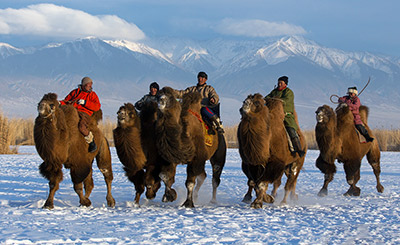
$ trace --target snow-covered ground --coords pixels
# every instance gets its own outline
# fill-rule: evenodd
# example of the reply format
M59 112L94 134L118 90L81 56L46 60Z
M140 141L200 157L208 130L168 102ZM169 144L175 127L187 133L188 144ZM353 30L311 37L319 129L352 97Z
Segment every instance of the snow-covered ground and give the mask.
M320 199L317 194L323 183L323 176L314 164L319 151L309 151L297 185L299 200L279 207L283 192L284 179L275 204L264 204L263 209L254 209L241 201L247 189L247 180L241 170L241 161L237 150L229 149L220 187L218 191L218 204L211 204L211 167L207 164L208 177L200 192L194 210L181 207L186 197L185 180L185 166L179 166L174 187L178 193L178 199L172 203L161 203L163 187L154 200L146 200L143 194L139 207L133 205L134 188L124 175L122 167L113 147L112 151L114 176L113 195L116 201L116 208L107 208L105 199L106 189L102 175L94 163L94 176L95 187L91 195L92 207L88 208L79 207L78 198L73 189L68 170L64 172L64 180L55 196L55 208L51 210L41 208L48 194L48 182L39 174L38 167L42 161L32 146L20 148L20 155L0 155L0 244L175 244L256 244L260 243L341 244L400 244L400 163L400 153L383 152L381 160L381 180L385 190L383 194L377 194L375 178L367 161L363 159L359 184L361 191L361 197L345 197L341 195L348 189L342 166L338 164L338 171L329 187L329 196Z

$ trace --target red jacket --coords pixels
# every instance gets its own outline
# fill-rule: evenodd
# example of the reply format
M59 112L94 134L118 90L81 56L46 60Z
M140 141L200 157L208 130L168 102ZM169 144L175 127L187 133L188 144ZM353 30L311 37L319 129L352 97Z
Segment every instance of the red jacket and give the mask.
M356 96L352 98L349 96L344 96L339 98L339 102L342 103L346 103L349 107L350 110L353 114L354 118L354 122L356 125L361 124L363 124L361 118L359 114L359 108L361 104L360 101L360 99Z
M92 115L94 111L98 111L100 109L101 105L99 99L97 95L94 91L86 92L81 89L81 87L76 88L72 91L66 96L64 100L63 100L59 102L63 105L68 104L67 102L73 102L73 106L79 110L80 111L84 112L90 116ZM81 99L85 100L85 104L81 105L76 102L80 99Z

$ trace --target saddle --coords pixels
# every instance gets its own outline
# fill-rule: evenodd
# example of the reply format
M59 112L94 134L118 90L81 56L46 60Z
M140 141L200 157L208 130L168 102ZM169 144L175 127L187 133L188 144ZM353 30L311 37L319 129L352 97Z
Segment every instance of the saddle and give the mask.
M358 131L356 127L354 127L354 129L356 132L358 137L359 143L367 143L367 141L365 137Z
M205 145L210 146L214 145L213 144L213 135L209 133L210 126L202 119L200 115L192 110L189 109L188 111L197 118L200 122L202 126L205 143Z

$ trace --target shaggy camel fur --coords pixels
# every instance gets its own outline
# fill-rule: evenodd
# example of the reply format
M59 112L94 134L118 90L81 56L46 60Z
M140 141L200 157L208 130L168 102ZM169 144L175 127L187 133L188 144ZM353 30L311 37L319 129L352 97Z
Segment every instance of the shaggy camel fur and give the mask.
M131 182L134 183L136 192L135 199L135 203L139 204L140 197L145 188L145 173L146 157L143 151L141 140L141 126L139 117L134 107L131 103L127 103L120 107L117 113L118 124L117 127L113 130L114 142L119 159L124 166L124 170L126 175Z
M106 198L108 206L112 207L116 205L111 193L111 185L113 176L109 146L107 141L97 126L97 121L101 119L101 111L92 116L93 119L89 127L93 134L98 149L90 154L88 151L88 146L83 135L79 132L78 127L79 116L77 110L71 105L66 105L60 106L55 93L48 93L42 98L38 105L38 115L35 120L34 131L34 139L37 152L44 161L39 167L41 175L48 179L50 191L43 208L54 208L54 197L55 193L59 188L59 184L63 178L62 166L69 169L75 192L79 195L80 204L84 206L90 206L91 204L89 197L94 186L92 176L92 164L95 157L97 165L104 177L107 187L107 194ZM85 189L85 194L83 194L83 185Z
M242 159L242 169L249 179L249 190L244 199L251 199L251 188L253 184L256 192L256 198L250 206L254 208L261 208L264 201L267 202L273 202L274 198L266 194L269 182L274 184L273 196L275 196L284 172L288 178L285 187L285 194L282 203L286 203L289 193L292 199L298 199L295 190L298 176L305 160L305 156L301 157L290 152L287 135L283 122L284 116L283 105L281 100L273 99L264 100L262 94L254 94L247 97L240 110L242 117L238 129L239 152ZM305 152L307 151L307 146L305 138L299 129L300 140Z
M200 115L201 101L201 96L197 93L189 93L184 95L182 99L182 107L176 100L176 95L173 89L166 87L160 91L159 112L156 125L157 145L163 158L172 163L172 167L167 170L163 171L160 175L167 187L166 179L174 179L176 164L180 163L187 164L187 178L186 182L187 192L187 199L182 206L189 207L194 207L193 199L195 198L198 191L206 178L206 174L204 169L206 160L210 160L213 170L213 194L212 201L216 202L216 190L220 182L220 177L225 162L226 154L226 144L223 135L215 134L212 139L213 143L211 146L206 146L204 133ZM195 189L195 183L197 177L197 184Z
M315 128L316 139L320 152L319 156L316 161L316 165L325 176L324 185L317 195L322 196L326 196L328 192L328 185L333 179L336 169L334 161L337 160L343 164L346 175L347 183L351 186L344 195L353 196L360 196L360 188L356 186L360 178L360 168L362 158L367 154L367 159L372 168L376 178L377 183L376 187L378 192L383 192L385 188L381 185L379 177L380 173L380 152L378 143L376 137L373 142L364 143L360 143L358 134L353 121L353 115L346 104L343 103L338 106L335 113L328 105L323 105L316 110L316 114L317 124ZM372 132L367 124L368 112L368 108L364 106L360 106L360 115L364 125L372 137Z

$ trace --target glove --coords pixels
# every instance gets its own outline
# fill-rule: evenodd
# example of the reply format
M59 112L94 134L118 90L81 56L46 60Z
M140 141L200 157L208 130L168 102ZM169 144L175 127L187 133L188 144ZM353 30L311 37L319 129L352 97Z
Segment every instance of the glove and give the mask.
M80 98L77 102L77 104L82 105L86 104L85 103L85 100L81 99Z

